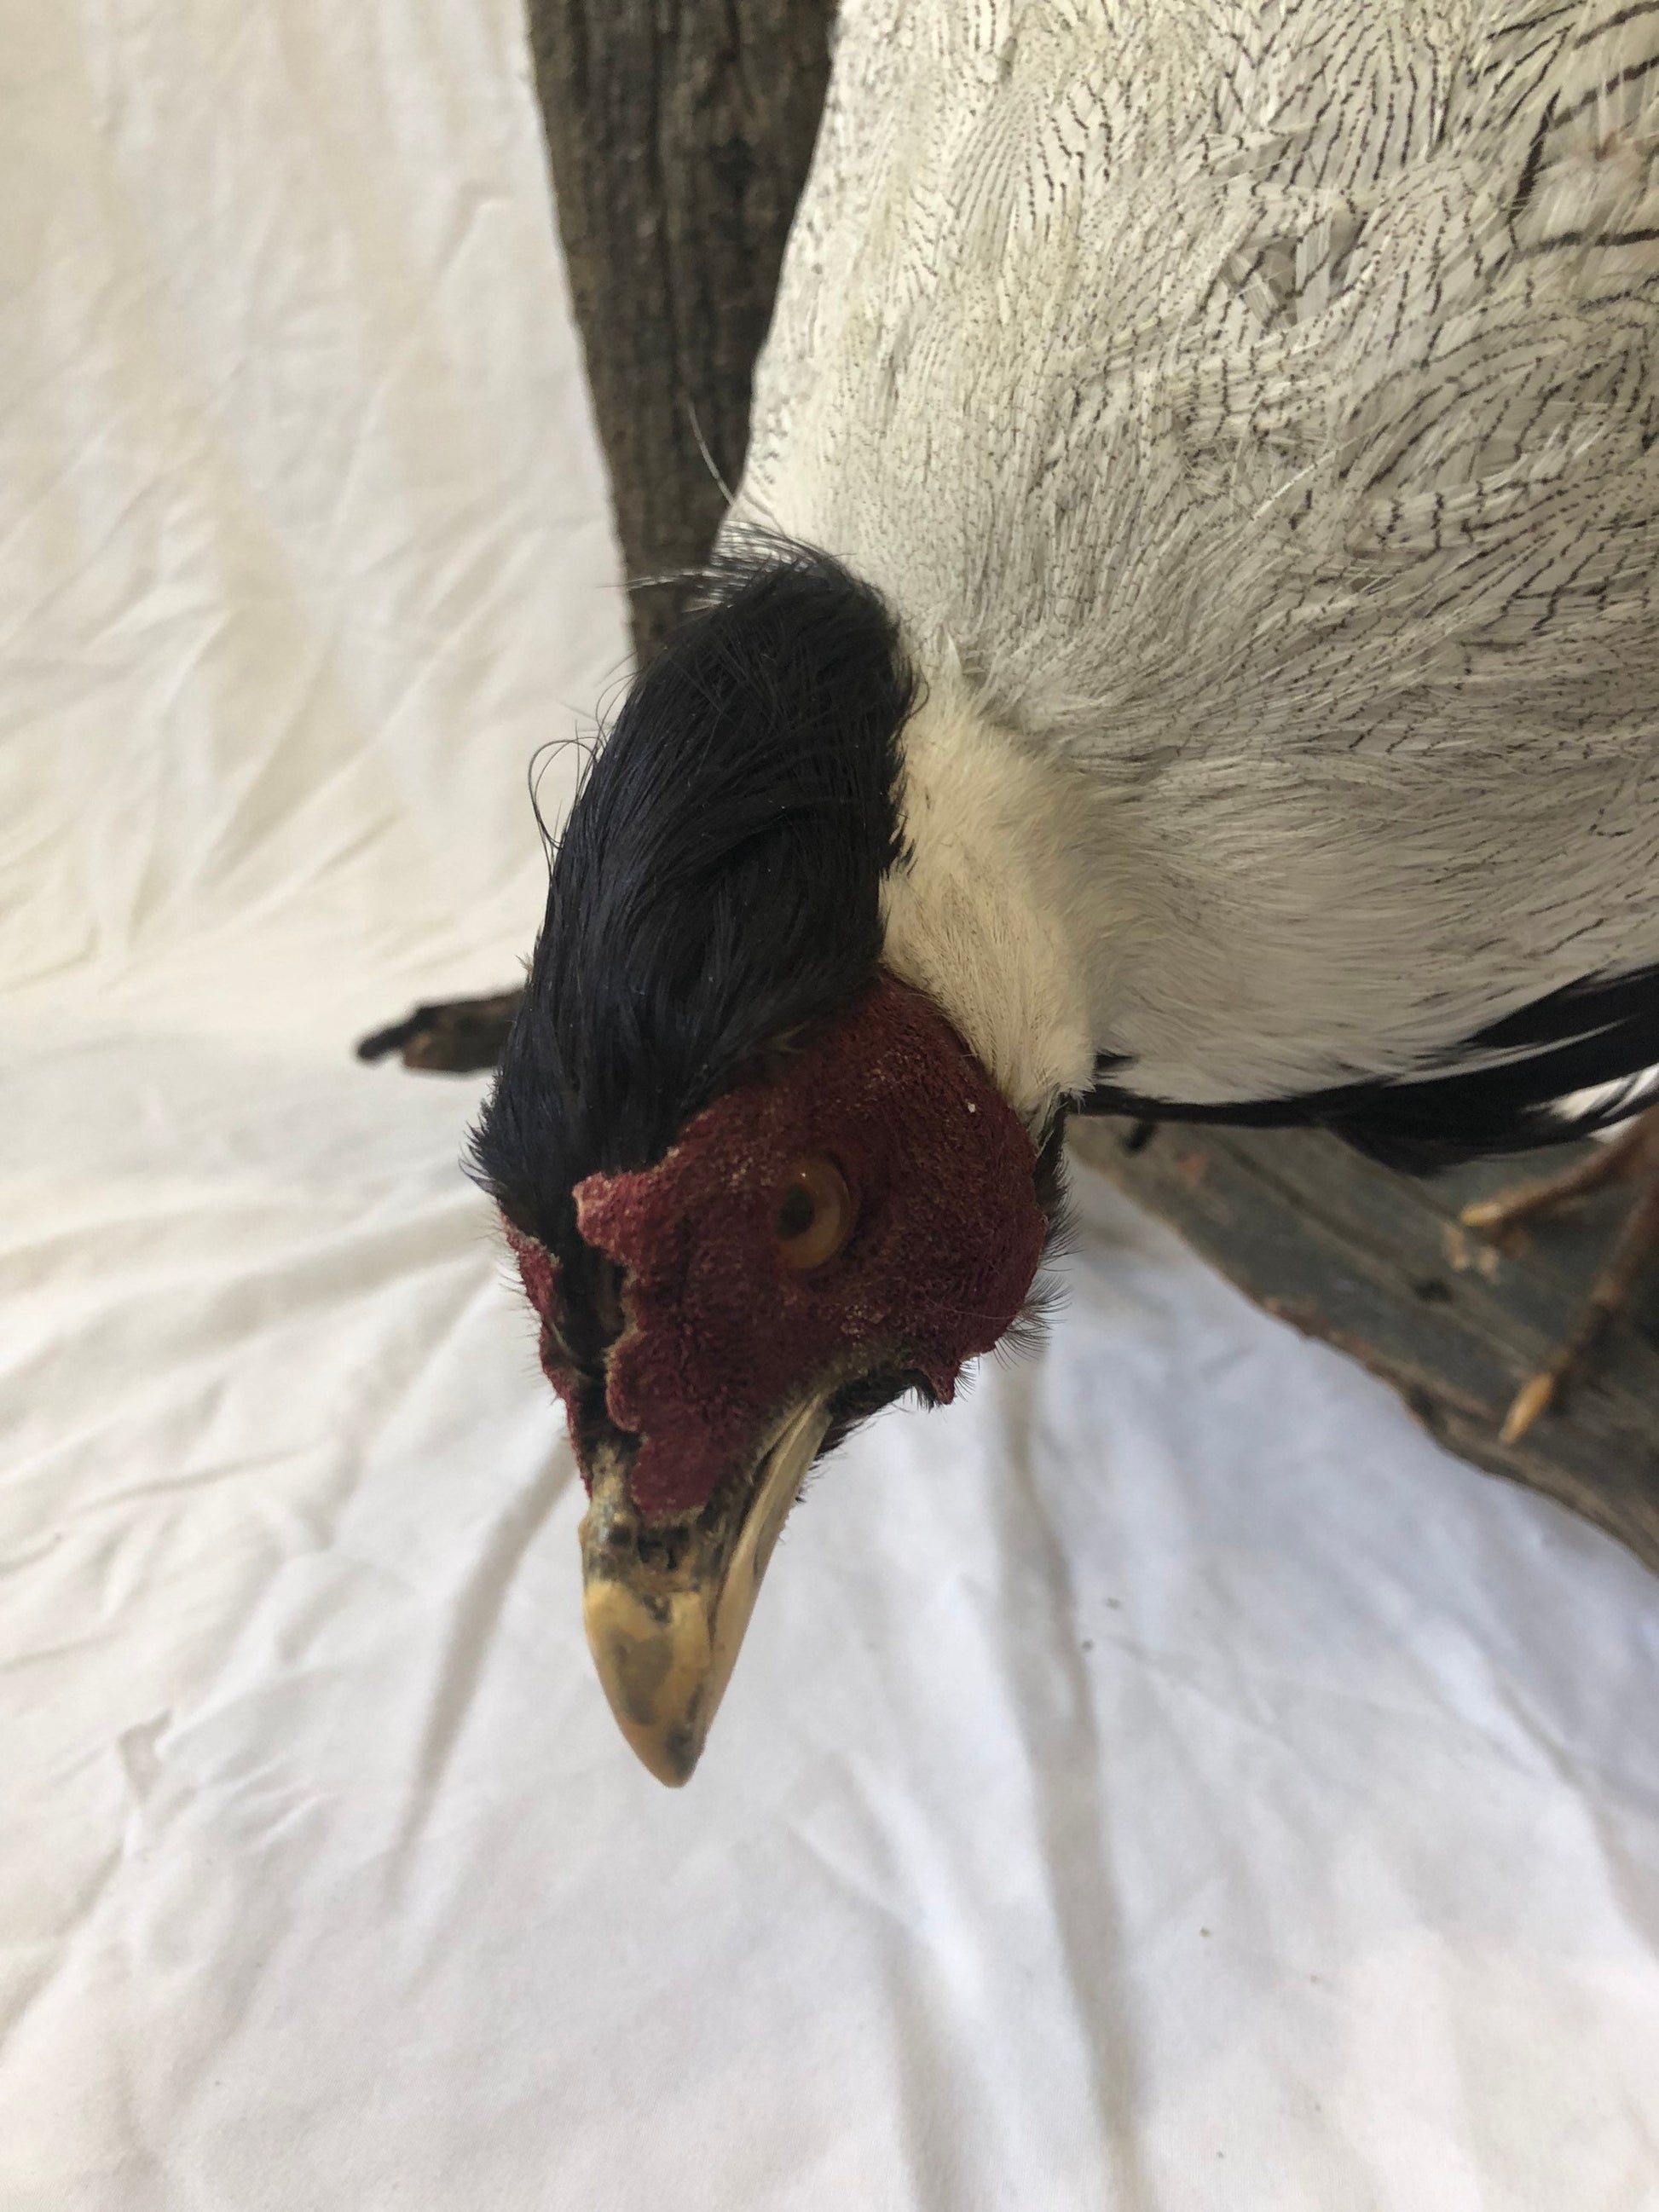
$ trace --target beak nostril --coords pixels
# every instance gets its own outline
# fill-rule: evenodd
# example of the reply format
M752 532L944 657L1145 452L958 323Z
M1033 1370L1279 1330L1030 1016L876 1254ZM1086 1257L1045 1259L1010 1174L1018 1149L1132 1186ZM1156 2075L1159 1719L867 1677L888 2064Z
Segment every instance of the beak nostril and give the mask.
M661 1532L641 1532L637 1536L635 1547L640 1564L644 1567L670 1573L677 1569L686 1549L686 1540L683 1532L665 1531Z

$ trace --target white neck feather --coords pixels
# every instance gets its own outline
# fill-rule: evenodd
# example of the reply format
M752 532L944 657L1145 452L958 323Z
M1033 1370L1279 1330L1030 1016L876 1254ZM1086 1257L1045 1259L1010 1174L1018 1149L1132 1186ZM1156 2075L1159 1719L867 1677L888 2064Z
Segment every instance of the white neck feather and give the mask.
M1078 921L1094 902L1078 902L1072 848L1089 837L1080 817L1096 811L1075 775L998 727L976 706L951 655L945 667L928 672L926 697L902 733L900 802L902 831L912 857L890 874L884 887L884 965L932 998L979 1057L997 1085L1034 1132L1048 1118L1059 1094L1089 1087L1094 1059L1086 959ZM1096 846L1091 872L1098 883L1100 858Z

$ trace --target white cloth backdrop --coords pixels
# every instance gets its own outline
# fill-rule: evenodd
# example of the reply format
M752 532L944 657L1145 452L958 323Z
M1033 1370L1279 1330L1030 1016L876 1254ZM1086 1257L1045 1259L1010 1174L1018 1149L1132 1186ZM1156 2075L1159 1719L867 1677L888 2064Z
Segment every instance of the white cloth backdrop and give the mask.
M1659 2205L1659 1582L1568 1516L1443 1459L1366 1376L1260 1316L1115 1200L1091 1191L1068 1305L1042 1357L986 1375L948 1415L889 1415L821 1476L787 1537L707 1761L687 1793L661 1792L616 1736L586 1662L576 1609L577 1485L483 1204L456 1165L480 1087L355 1066L349 1041L418 993L507 982L538 917L540 861L523 781L534 747L576 732L623 666L623 609L512 0L11 0L0 46L0 895L5 908L0 1206L0 2203L7 2212L902 2212L1613 2211Z

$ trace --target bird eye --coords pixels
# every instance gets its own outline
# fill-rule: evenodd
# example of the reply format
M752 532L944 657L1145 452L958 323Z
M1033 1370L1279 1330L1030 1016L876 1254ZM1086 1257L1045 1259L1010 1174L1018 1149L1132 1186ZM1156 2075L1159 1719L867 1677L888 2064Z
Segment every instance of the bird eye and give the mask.
M817 1157L799 1161L790 1171L779 1194L774 1217L774 1235L779 1257L793 1272L807 1273L822 1267L844 1249L854 1227L854 1212L851 1196L841 1172L830 1159Z

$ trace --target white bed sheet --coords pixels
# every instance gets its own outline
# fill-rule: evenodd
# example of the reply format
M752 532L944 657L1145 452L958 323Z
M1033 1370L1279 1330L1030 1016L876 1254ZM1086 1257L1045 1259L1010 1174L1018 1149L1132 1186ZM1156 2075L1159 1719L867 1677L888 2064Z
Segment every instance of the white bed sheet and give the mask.
M0 1053L0 2203L7 2212L1618 2212L1659 2204L1659 1585L1596 1533L1441 1455L1368 1377L1255 1312L1115 1198L1091 1188L1068 1304L1040 1358L988 1372L948 1414L887 1416L823 1474L787 1536L703 1769L671 1796L632 1763L588 1671L577 1617L577 1486L520 1305L457 1152L481 1087L356 1066L349 1041L419 992L500 985L534 932L541 867L523 777L532 748L576 732L623 661L617 565L550 225L520 21L509 0L13 0L0 58L0 599L4 1028Z

